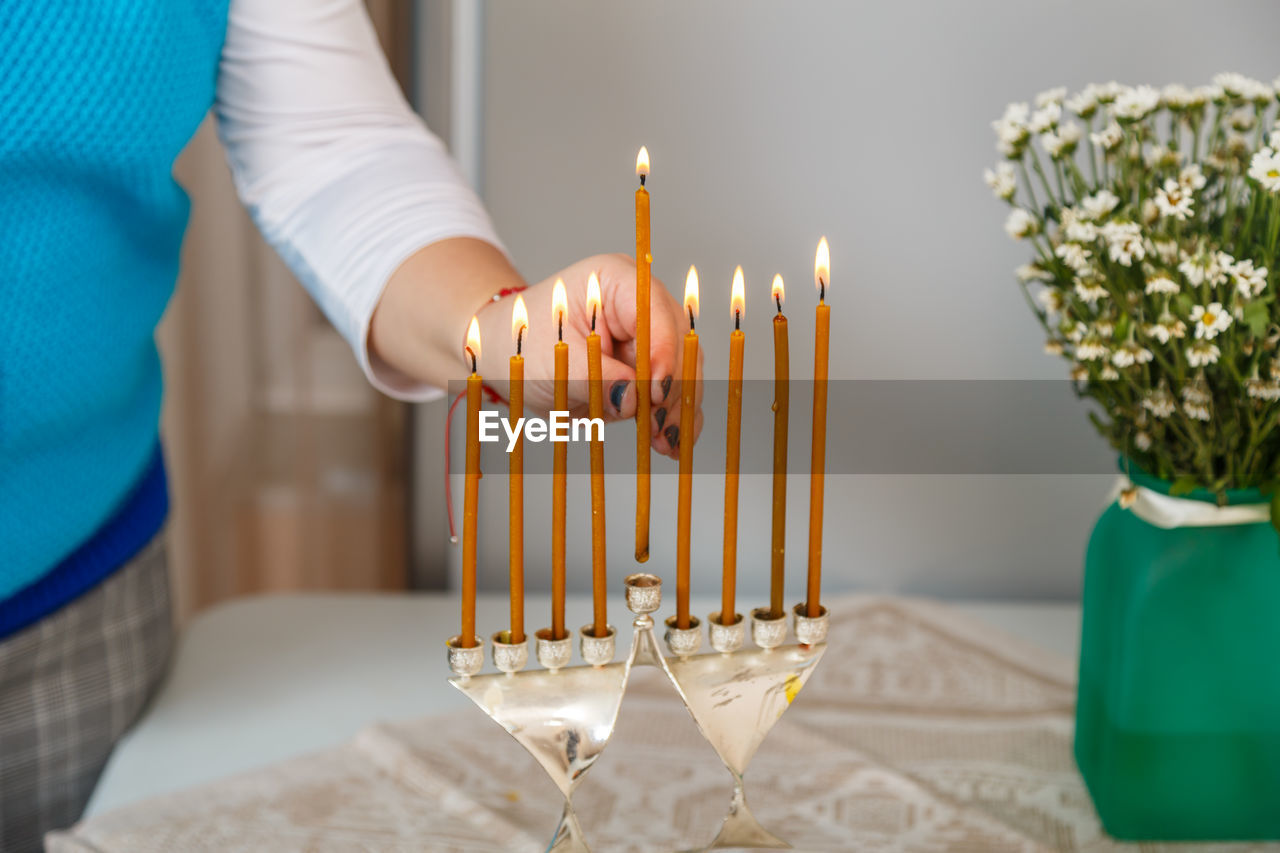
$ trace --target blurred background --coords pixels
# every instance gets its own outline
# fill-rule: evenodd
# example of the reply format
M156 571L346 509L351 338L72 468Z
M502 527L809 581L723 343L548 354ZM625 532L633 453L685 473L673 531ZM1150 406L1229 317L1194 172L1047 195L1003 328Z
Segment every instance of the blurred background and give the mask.
M1022 380L1060 380L1066 366L1047 355L1011 272L1026 254L1002 232L1004 210L982 183L981 171L997 159L989 124L1010 100L1029 100L1042 89L1106 81L1199 84L1228 69L1270 81L1277 73L1274 5L1264 2L976 0L967 3L726 0L605 4L585 0L367 0L391 62L406 92L482 194L517 267L533 282L588 254L633 250L633 157L642 143L652 155L654 273L679 295L689 263L702 273L706 377L723 378L727 359L727 295L733 267L743 265L749 289L747 377L771 376L770 315L762 298L775 271L787 278L794 376L807 375L812 351L812 257L819 235L827 235L832 250L832 380L996 380L1018 395ZM444 588L456 585L459 555L449 544L444 507L445 401L407 408L368 389L347 348L260 239L234 196L221 151L207 123L177 168L194 201L181 285L161 331L169 387L164 427L174 489L173 539L179 610L187 615L229 596L263 590ZM827 588L993 598L1078 597L1083 545L1111 482L1111 456L1063 385L1061 416L997 426L1026 432L1046 450L1085 443L1078 470L973 468L963 473L837 473L827 479L825 558ZM751 474L742 482L739 576L746 607L767 589L769 478ZM723 478L700 464L694 520L694 590L718 589ZM490 464L482 488L481 586L506 589L506 491L502 468ZM673 463L655 456L651 571L674 574L675 484ZM532 589L549 585L549 477L527 476L527 569ZM634 482L621 472L608 479L611 578L632 570ZM571 477L570 589L590 586L587 478ZM807 477L798 475L789 486L789 600L800 598L808 513ZM708 399L700 460L723 459L723 399ZM792 405L791 459L808 459L808 398L798 393ZM607 431L611 471L628 471L633 427L622 423ZM850 426L858 417L837 407L830 414L830 440L876 454ZM951 423L946 406L929 404L919 416L943 440ZM745 425L768 439L769 420L762 411Z

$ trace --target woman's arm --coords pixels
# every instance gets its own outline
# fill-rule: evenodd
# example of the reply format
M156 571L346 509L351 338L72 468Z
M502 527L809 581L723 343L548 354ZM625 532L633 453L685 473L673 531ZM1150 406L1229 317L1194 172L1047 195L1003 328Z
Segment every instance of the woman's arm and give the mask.
M226 39L220 63L215 110L238 192L258 226L350 344L370 381L382 391L409 400L430 399L450 380L466 376L463 345L470 317L479 314L486 346L482 367L493 380L504 377L510 330L510 300L491 302L494 293L525 284L502 250L488 216L439 141L409 108L391 75L361 0L231 0ZM605 377L619 404L609 415L627 418L634 410L634 264L629 258L602 255L562 270L570 292L570 320L565 329L572 350L571 380L586 380L585 341L588 322L579 305L590 267L599 269L604 287ZM651 421L652 445L661 452L674 453L665 430L678 420L678 391L663 379L680 375L678 333L683 330L683 312L663 287L654 286L652 352L654 417L667 416L663 428ZM526 291L531 318L526 376L531 381L530 408L545 410L551 401L540 396L537 383L551 378L550 294L554 275ZM585 403L585 381L571 382L571 408Z
M503 255L487 214L441 143L409 108L391 74L361 0L231 0L214 107L237 189L258 226L351 345L370 380L383 391L408 399L425 399L461 372L460 344L470 317L494 291L522 281ZM370 319L386 285L398 269L415 272L418 286L429 288L439 309L423 320L431 354L412 375L395 369L369 344ZM456 238L467 238L451 250L428 251ZM391 335L378 337L393 346Z

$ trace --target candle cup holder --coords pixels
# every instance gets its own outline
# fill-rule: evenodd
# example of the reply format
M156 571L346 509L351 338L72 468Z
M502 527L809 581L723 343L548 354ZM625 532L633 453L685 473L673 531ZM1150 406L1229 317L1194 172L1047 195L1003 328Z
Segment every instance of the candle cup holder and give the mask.
M625 578L627 608L634 614L630 651L622 661L614 662L616 632L611 625L607 637L595 637L590 624L578 632L583 664L570 666L572 638L552 639L549 628L536 632L536 657L545 669L526 670L528 643L510 644L508 631L499 632L492 637L496 674L478 674L484 663L483 644L461 649L458 636L449 640L450 682L527 749L559 789L566 803L547 853L590 853L572 805L573 792L611 739L632 667L648 665L663 669L698 727L732 775L734 788L729 810L715 839L704 850L731 848L785 848L790 846L765 830L750 812L745 795L744 774L760 744L806 683L825 651L827 612L811 620L799 606L794 615L798 644L786 645L786 617L770 618L766 607L752 611L752 637L760 649L743 649L747 621L737 614L732 625L720 625L718 613L708 619L713 654L698 655L702 634L700 620L691 616L689 629L675 628L675 617L666 620L666 642L671 658L663 656L655 636L653 615L661 606L661 580L653 574L637 573Z
M595 636L593 625L585 625L580 630L580 655L585 663L592 666L601 666L609 663L614 659L616 631L612 625L606 626L607 633L602 637Z
M572 656L572 638L568 636L559 639L555 639L550 628L544 628L538 630L535 634L536 657L540 665L553 672L568 665Z
M456 677L465 679L479 672L483 668L484 658L484 647L482 638L476 635L472 646L468 647L462 646L461 635L455 635L447 641L449 667Z
M677 628L677 616L672 616L665 621L666 629L664 640L670 653L678 658L683 658L693 655L700 649L702 640L701 624L697 617L689 615L689 628Z
M753 610L751 614L751 629L752 639L755 645L762 649L768 650L782 645L786 641L787 633L787 618L784 610L780 616L773 616L770 607L760 607Z
M715 651L724 654L732 653L742 648L745 637L745 621L741 614L733 614L734 621L729 624L721 624L721 612L712 612L708 618L708 627L710 644Z
M819 616L813 617L807 616L807 605L803 602L796 605L793 611L794 617L794 628L797 640L802 645L809 646L823 643L826 639L828 628L828 610L819 604Z
M495 633L491 639L493 665L499 670L505 673L511 674L524 669L528 661L528 644L527 639L517 643L510 643L511 631L506 630Z

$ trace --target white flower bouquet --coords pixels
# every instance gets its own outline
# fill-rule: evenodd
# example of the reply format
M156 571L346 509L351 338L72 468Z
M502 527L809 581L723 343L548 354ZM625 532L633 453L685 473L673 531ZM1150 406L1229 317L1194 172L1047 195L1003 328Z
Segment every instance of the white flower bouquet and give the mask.
M1149 473L1173 482L1174 495L1207 488L1225 502L1226 489L1255 488L1274 493L1280 474L1280 309L1276 299L1277 239L1280 229L1280 123L1269 116L1278 88L1237 74L1220 74L1210 86L1127 87L1114 83L1091 85L1069 98L1064 88L1040 93L1033 104L1014 103L993 124L1004 161L985 173L986 182L1011 208L1004 227L1010 236L1029 243L1035 258L1017 270L1018 282L1047 335L1046 351L1066 358L1078 395L1095 400L1102 410L1089 416L1111 445Z

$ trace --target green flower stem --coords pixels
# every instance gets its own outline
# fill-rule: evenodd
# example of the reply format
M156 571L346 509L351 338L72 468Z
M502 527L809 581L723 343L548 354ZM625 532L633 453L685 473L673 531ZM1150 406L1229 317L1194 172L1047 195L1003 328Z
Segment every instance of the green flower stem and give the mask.
M1027 193L1031 200L1032 210L1036 212L1037 219L1040 219L1043 211L1038 202L1034 189L1032 180L1026 166L1025 157L1018 159L1018 165L1022 174Z
M1044 171L1038 154L1032 146L1028 145L1030 151L1032 156L1032 165L1034 170L1040 179L1046 195L1055 206L1062 207L1058 200L1054 195Z

